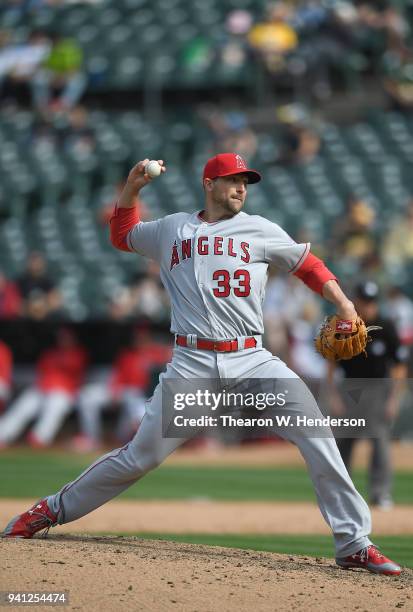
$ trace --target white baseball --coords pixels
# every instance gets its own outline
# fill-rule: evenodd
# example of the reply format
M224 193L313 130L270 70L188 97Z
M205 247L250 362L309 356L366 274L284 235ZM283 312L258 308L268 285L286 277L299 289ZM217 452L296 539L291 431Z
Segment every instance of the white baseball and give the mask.
M145 167L145 171L148 175L149 177L153 178L158 177L161 173L161 165L155 160L150 160Z

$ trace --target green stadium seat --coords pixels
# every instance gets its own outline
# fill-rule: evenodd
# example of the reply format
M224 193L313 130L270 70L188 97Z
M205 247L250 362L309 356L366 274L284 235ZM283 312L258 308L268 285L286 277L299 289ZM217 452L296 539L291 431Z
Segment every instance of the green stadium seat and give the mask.
M62 20L62 24L64 31L68 34L77 33L80 27L91 21L94 15L94 11L93 8L87 5L72 7L64 12L64 17Z
M166 50L166 43L163 47L163 52L152 55L146 58L145 67L145 71L148 76L146 83L150 83L152 87L159 87L161 84L171 82L176 72L176 61L173 55Z
M132 27L127 24L122 24L122 23L110 28L110 29L105 38L105 42L109 47L109 54L111 49L120 47L127 51L128 45L134 37L134 32Z
M137 11L130 16L130 20L129 22L132 27L137 34L137 35L155 21L155 12L149 8L145 8Z
M175 41L178 45L182 46L195 38L200 33L199 29L192 23L182 23L171 30L168 34L168 38Z
M121 53L117 59L111 65L108 70L107 76L112 86L122 89L130 89L131 85L136 86L143 82L144 72L144 61L138 56Z
M112 7L107 8L99 11L95 11L95 15L94 22L98 25L99 29L104 29L108 30L115 28L116 25L122 23L123 17L122 12Z
M137 11L140 10L145 7L149 4L148 0L121 0L119 1L123 4L123 8L133 11Z
M184 24L190 23L190 17L189 13L184 6L178 7L174 9L169 5L165 10L160 9L159 17L163 26L167 29L169 34L171 28L173 36L173 29L178 28ZM170 0L167 0L168 5Z

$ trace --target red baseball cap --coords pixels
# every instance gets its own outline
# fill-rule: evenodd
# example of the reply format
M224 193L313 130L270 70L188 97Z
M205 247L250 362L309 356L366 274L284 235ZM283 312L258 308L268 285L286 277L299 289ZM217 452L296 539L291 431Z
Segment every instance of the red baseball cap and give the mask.
M261 176L257 171L248 168L246 162L240 155L233 153L221 153L208 160L204 168L203 177L203 181L207 178L212 179L238 174L247 174L249 184L256 183L261 180Z

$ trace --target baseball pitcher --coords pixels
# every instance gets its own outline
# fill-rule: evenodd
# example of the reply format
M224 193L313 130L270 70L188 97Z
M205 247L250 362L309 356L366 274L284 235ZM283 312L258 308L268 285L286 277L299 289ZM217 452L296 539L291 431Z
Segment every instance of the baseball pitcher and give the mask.
M352 303L343 293L335 277L318 258L311 253L309 244L298 244L279 226L258 215L250 215L243 211L249 186L261 180L260 173L249 168L241 156L233 153L218 154L206 163L203 174L205 208L191 213L177 213L151 222L140 222L135 204L138 194L152 179L146 169L149 159L139 162L131 171L111 219L111 241L116 248L156 260L160 266L161 279L169 294L172 306L171 331L176 336L173 357L148 404L140 428L131 442L99 458L75 480L63 486L60 491L41 500L29 510L11 520L4 532L5 537L31 538L38 531L78 519L118 495L160 464L171 452L184 442L183 438L162 437L162 381L170 379L300 379L282 361L262 347L263 322L262 307L268 266L273 265L296 276L335 306L337 314L325 327L317 349L329 358L339 358L342 345L346 358L365 347L365 333ZM399 575L401 567L385 557L370 541L371 519L367 504L356 490L343 463L333 436L313 438L305 436L295 427L280 434L297 445L306 462L315 490L320 510L334 536L337 564L343 568L360 567L379 574ZM310 393L294 404L297 411L308 409L304 404L311 395L313 414L323 417ZM163 161L159 160L161 174L166 171Z

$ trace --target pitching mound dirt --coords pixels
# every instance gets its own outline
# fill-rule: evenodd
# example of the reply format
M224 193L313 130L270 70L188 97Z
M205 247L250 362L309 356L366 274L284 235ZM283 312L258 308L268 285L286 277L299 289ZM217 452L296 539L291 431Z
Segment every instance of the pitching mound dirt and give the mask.
M0 590L39 591L69 591L69 610L134 611L166 612L175 609L185 612L246 611L272 612L321 610L330 612L361 611L386 611L397 608L412 609L413 599L413 571L407 570L397 578L373 575L361 570L342 571L329 559L318 559L195 545L117 537L51 536L46 540L1 540L2 568L0 576ZM37 610L50 610L50 607L36 607Z

